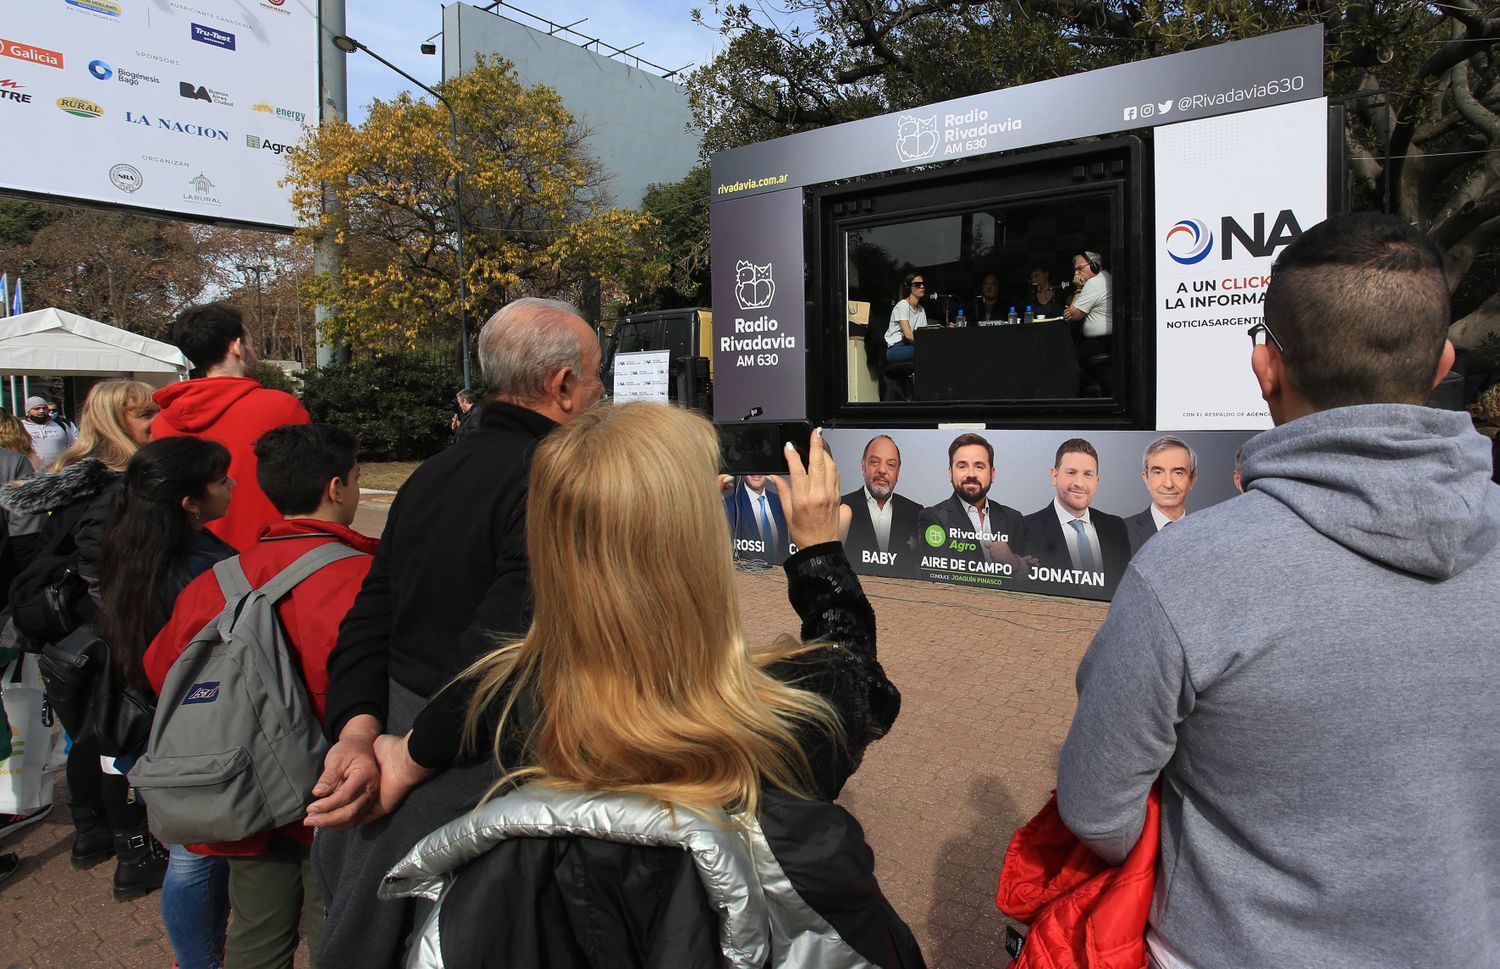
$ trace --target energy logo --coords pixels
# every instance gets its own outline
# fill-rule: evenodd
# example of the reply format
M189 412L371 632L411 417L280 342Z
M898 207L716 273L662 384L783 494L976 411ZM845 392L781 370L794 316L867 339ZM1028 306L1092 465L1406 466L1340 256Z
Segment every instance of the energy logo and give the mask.
M1187 219L1178 222L1168 231L1165 240L1168 255L1176 262L1183 265L1193 265L1205 259L1212 249L1214 241L1213 234L1203 221L1196 219Z
M932 157L938 152L939 140L936 128L937 116L922 118L910 115L901 115L898 120L897 154L903 162L914 162Z
M774 297L775 286L772 274L772 264L758 266L741 259L736 265L737 276L735 294L739 307L746 310L770 307Z

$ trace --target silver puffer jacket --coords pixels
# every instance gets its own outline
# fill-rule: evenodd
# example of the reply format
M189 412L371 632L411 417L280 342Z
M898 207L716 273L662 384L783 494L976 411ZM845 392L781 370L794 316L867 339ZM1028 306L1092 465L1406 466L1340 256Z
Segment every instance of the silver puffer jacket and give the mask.
M509 838L582 837L642 846L678 848L690 854L711 906L719 914L719 944L725 968L748 969L783 966L804 969L859 969L878 965L854 949L820 913L805 901L778 860L758 820L723 814L705 817L682 811L670 811L658 802L632 795L567 792L531 786L511 792L428 835L384 878L380 898L422 897L437 903L408 956L407 969L446 969L442 901L461 869ZM465 930L483 934L487 928L473 924ZM825 802L824 808L843 811Z

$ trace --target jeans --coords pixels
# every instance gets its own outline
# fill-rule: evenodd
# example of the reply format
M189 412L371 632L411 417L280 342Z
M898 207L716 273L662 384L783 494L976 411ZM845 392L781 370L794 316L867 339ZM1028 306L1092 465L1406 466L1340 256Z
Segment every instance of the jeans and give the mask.
M912 362L914 358L914 344L907 342L904 342L888 347L886 353L886 363L899 363Z
M161 893L162 919L181 969L220 969L229 912L227 858L198 855L179 845L171 845L169 863Z

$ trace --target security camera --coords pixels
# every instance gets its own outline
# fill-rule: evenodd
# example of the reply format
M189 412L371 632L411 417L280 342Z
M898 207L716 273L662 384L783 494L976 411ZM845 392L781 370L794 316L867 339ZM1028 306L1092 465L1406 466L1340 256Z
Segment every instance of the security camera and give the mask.
M424 43L420 45L421 53L425 55L435 55L437 51L436 45L432 43Z

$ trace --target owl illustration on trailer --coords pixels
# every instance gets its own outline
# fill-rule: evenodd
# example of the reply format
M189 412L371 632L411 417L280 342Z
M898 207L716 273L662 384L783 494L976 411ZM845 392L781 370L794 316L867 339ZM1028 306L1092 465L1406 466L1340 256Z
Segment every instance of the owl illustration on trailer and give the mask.
M740 309L761 309L770 306L774 297L775 287L772 271L772 263L761 266L755 265L748 261L741 260L736 263L737 278L736 297Z
M932 157L936 154L939 143L936 127L936 115L925 118L902 114L898 119L898 132L897 151L901 160L909 162L917 161Z

